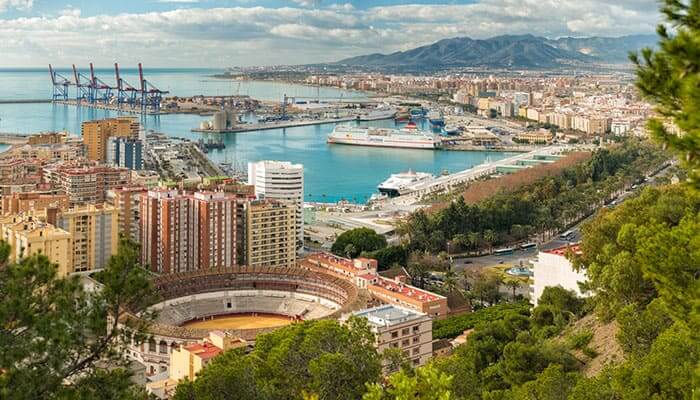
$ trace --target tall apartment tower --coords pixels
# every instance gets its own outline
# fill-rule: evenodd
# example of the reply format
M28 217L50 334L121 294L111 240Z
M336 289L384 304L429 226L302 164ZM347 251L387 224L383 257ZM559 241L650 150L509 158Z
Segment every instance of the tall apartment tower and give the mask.
M297 250L302 248L304 239L303 226L304 176L303 165L279 161L261 161L248 164L248 183L255 186L255 195L260 199L272 199L294 205L296 215L295 219L297 242L296 246Z
M108 205L100 206L89 204L84 206L63 210L58 210L56 217L52 216L52 211L47 208L47 220L51 223L55 222L57 227L70 233L72 249L72 264L68 272L83 272L97 270L104 268L112 255L116 254L118 246L118 210Z
M251 267L263 266L268 267L294 267L296 262L296 211L293 204L268 199L252 201L246 205L246 264Z
M212 268L225 268L237 265L244 240L238 228L238 220L240 199L234 194L218 191L199 191L192 194L160 189L150 191L141 201L141 218L142 262L149 265L152 270L159 273L173 273Z
M139 186L126 186L108 190L106 196L106 202L118 210L118 230L119 234L132 240L137 243L141 243L141 202L146 196L148 192L146 188Z
M102 162L106 161L108 138L113 137L138 138L140 125L136 118L130 117L119 117L107 119L82 122L81 129L84 144L86 148L87 158L94 161Z
M194 270L197 262L193 256L190 244L193 240L191 236L193 217L188 196L181 194L176 190L150 190L141 203L141 215L142 263L149 266L154 272L163 273L174 273Z

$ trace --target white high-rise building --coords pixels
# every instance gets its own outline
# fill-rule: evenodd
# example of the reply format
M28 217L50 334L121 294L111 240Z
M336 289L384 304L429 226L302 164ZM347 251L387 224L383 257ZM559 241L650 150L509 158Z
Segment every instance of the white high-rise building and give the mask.
M272 199L293 204L296 208L297 249L301 249L303 245L303 212L304 180L303 165L280 161L261 161L248 164L248 184L255 186L255 195L260 199Z

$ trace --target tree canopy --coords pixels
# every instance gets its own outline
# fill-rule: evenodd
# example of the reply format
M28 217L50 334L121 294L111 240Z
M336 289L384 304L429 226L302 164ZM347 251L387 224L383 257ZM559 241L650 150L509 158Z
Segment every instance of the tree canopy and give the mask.
M374 348L374 337L364 319L351 318L345 326L333 320L309 321L292 325L258 337L253 352L245 355L236 350L227 352L202 370L195 381L178 385L175 400L195 399L200 400L228 399L232 400L299 399L303 394L329 400L353 400L361 398L367 390L366 383L378 382L381 371L380 359Z
M371 252L385 248L388 245L385 237L376 233L374 230L367 228L357 228L341 233L331 247L331 251L335 254L342 257L354 258L365 252Z
M11 399L50 399L77 398L126 399L141 396L138 389L131 384L129 373L125 370L124 347L134 335L137 339L144 336L146 325L118 325L113 322L126 306L148 299L152 293L146 271L138 265L138 247L127 240L121 240L117 254L110 258L107 266L98 276L103 287L96 291L85 291L78 277L58 278L56 266L45 256L39 254L24 258L15 263L8 263L6 258L2 260L3 268L0 268L0 367L3 372L0 376L0 397Z

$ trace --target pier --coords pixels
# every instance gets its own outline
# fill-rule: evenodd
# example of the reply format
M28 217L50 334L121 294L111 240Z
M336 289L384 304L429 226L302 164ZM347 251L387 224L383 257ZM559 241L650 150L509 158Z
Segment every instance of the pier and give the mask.
M286 121L270 123L256 123L239 125L232 128L216 130L214 129L201 129L197 128L191 129L192 132L203 133L219 133L223 134L228 133L235 133L255 131L278 129L316 125L345 122L357 121L357 117L348 117L346 118L341 118L295 121Z

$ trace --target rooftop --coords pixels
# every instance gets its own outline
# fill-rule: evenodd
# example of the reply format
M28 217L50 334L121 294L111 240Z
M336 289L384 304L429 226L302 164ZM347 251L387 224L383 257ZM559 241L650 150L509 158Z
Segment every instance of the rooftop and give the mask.
M418 288L391 280L380 276L374 285L415 300L424 301L434 301L443 298L443 297Z
M185 349L201 358L201 359L206 360L210 359L216 356L223 351L222 349L208 342L202 343L196 343L184 346L184 350Z
M425 316L425 314L392 305L383 305L376 307L363 310L353 313L353 315L366 318L371 325L382 327L383 326L391 326L407 322Z
M582 254L582 251L579 244L571 244L573 245L568 245L557 248L544 251L546 253L557 255L564 256L569 250L575 254L579 255Z

